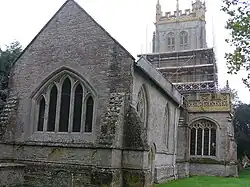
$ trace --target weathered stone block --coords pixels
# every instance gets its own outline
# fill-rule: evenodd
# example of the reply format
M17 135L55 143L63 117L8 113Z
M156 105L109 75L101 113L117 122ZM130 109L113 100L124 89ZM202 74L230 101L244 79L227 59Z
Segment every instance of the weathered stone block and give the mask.
M0 163L0 186L19 186L23 185L24 181L24 169L25 165L21 164L9 163Z

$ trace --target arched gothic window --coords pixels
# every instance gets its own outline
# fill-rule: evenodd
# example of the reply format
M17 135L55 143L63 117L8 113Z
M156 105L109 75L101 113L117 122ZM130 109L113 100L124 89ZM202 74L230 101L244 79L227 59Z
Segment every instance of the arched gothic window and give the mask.
M190 147L190 155L209 156L216 156L216 125L212 122L208 120L197 120L190 126L191 130Z
M36 130L42 132L73 132L75 133L86 132L90 133L92 130L94 111L94 95L91 94L90 90L81 83L76 78L69 75L59 77L56 79L44 89L42 96L37 96L38 100L37 101L37 110L35 114L36 116Z
M167 47L169 51L171 51L175 50L175 34L173 32L169 32L171 33L168 33L167 38Z
M80 132L81 128L82 111L83 105L82 107L83 97L83 90L81 84L78 84L75 90L74 106L74 110L73 125L73 132Z
M39 115L38 122L37 131L43 131L45 112L45 99L43 95L39 102Z
M180 48L183 49L187 49L188 45L188 33L186 31L182 31L180 34Z
M138 95L137 99L137 103L136 108L141 121L145 124L146 123L147 113L147 106L146 95L144 87L142 85L142 87L139 92Z
M169 131L170 118L170 114L169 105L167 104L165 108L164 119L164 125L163 140L163 144L166 145L167 149L168 147Z
M92 97L90 97L92 96L88 97L86 104L86 110L85 125L85 132L90 132L92 131L92 127L93 113L93 107L94 103Z
M69 122L70 103L71 93L71 83L69 79L70 78L66 78L63 82L62 86L61 97L60 117L59 124L59 132L68 132Z
M58 93L56 85L53 85L52 89L47 91L51 92L50 93L49 102L49 111L47 127L47 131L55 131L55 124L56 118L57 102L57 97ZM40 116L39 117L40 119Z

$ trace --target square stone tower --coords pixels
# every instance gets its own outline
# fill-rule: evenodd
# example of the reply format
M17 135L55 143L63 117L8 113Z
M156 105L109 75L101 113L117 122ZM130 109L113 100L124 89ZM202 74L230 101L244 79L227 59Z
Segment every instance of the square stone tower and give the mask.
M238 173L236 163L237 159L236 152L237 148L234 138L234 133L231 121L231 97L229 92L219 92L218 85L217 68L215 56L213 48L208 48L206 41L206 22L205 17L206 7L205 2L198 0L192 3L192 8L181 11L179 8L179 0L176 0L176 9L173 13L169 12L163 14L159 0L156 6L156 12L155 31L153 34L153 53L140 55L145 57L171 82L184 97L187 112L182 114L179 121L178 132L178 150L177 157L178 173L179 177L184 177L190 175L208 175L237 176Z

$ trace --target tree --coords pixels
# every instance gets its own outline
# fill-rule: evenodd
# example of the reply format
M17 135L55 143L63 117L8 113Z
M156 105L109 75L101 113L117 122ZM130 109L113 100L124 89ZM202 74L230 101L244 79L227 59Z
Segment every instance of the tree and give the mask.
M250 105L244 104L240 104L235 108L235 112L233 122L235 133L235 138L237 142L238 148L237 152L238 154L238 158L242 158L243 157L245 153L249 156L250 156L250 115Z
M10 70L16 58L21 54L22 50L22 48L19 42L15 41L17 42L12 42L11 44L6 46L6 49L4 50L0 48L0 109L2 108L6 99L8 92L8 83Z
M226 29L230 30L230 37L225 41L233 47L233 52L229 53L226 53L225 57L227 61L228 73L231 74L237 74L241 70L246 70L246 71L250 70L250 33L250 26L249 28L250 20L250 0L223 0L223 4L222 9L229 17L226 24ZM250 73L248 73L247 77L243 79L244 84L250 89Z

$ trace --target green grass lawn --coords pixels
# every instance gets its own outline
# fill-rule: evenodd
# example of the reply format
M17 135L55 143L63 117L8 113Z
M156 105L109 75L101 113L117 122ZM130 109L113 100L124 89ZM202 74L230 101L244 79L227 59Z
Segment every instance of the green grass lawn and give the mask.
M239 177L240 178L233 178L213 177L206 177L208 176L200 177L192 177L185 179L181 179L176 181L172 181L167 184L156 185L156 187L250 187L250 169L247 170L243 171L242 171Z

